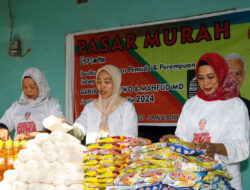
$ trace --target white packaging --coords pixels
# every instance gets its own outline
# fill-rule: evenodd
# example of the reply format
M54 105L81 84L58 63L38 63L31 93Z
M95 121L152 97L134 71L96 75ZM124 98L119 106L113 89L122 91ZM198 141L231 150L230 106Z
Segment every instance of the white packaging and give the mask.
M55 185L54 190L68 190L68 187L65 185L58 185L60 186L56 186Z
M29 185L28 184L21 181L15 181L12 185L12 190L28 190L29 189Z
M51 162L51 163L50 167L51 165L51 170L55 172L64 172L65 169L64 164L61 163L56 161Z
M48 161L52 162L57 160L58 156L58 154L53 150L49 150L51 151L47 151L44 155L44 158Z
M57 172L55 174L54 172L53 184L57 186L60 185L65 185L65 183L68 179L68 177L65 173Z
M65 171L68 172L83 172L84 170L83 165L82 167L81 163L77 162L66 162L64 165Z
M44 157L44 152L43 152L39 149L35 150L33 150L32 153L31 157L33 158L30 158L38 161L46 159L44 158L45 156Z
M70 172L72 173L67 173L68 179L67 177L67 181L65 181L66 186L67 185L78 184L82 183L84 174L80 172Z
M32 140L28 140L26 146L26 148L33 151L36 150L40 150L40 146L35 142L35 139L30 139Z
M68 190L82 190L83 188L83 184L74 184L70 186L69 185Z
M34 183L39 183L40 177L40 171L29 171L27 177L27 183L31 184Z
M18 180L19 180L25 183L27 183L27 180L29 172L27 170L23 170L21 171L17 171L18 177L17 176Z
M82 152L86 150L85 146L77 143L70 142L64 141L66 142L55 142L55 150L59 151L60 150L62 149L71 151Z
M49 137L49 134L47 133L40 133L36 135L34 140L37 145L41 146L44 142L48 141Z
M23 149L19 152L18 157L18 159L23 162L27 161L27 160L31 159L33 151L32 153L32 150L28 149Z
M39 183L32 183L34 184L29 184L29 190L40 190L41 184Z
M42 143L41 148L42 152L46 152L52 150L54 150L55 146L53 142L50 140L45 141L47 142Z
M62 122L56 118L56 117L52 115L48 117L43 120L43 124L45 128L50 130L51 131L58 131L67 132L73 128L73 127L68 124L64 123L60 123Z
M16 180L17 180L17 177L18 175L16 170L6 170L4 173L4 180L7 182L11 184L12 183Z
M54 131L50 133L50 137L49 137L51 141L56 142L64 142L66 140L65 133L60 131Z
M83 153L74 151L60 150L58 154L58 161L63 163L70 162L76 162L81 163L83 158L84 153L83 155Z
M44 170L49 170L50 169L50 165L51 165L49 161L45 160L41 160L40 163L40 168Z
M38 190L54 190L54 186L49 184L41 184L40 189Z
M0 182L0 189L3 190L12 190L12 185L7 182L4 180Z
M20 170L21 171L25 169L25 162L20 161L20 159L16 159L13 163L14 169L16 170Z
M36 171L40 169L40 165L38 161L32 159L28 160L25 164L25 168L29 171Z
M54 172L51 170L42 170L41 172L40 170L39 182L41 183L48 184L52 184L54 177Z

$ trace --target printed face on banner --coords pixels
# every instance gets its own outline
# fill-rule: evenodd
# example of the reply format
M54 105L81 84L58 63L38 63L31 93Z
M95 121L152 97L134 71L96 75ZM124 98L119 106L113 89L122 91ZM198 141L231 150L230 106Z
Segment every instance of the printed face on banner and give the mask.
M245 77L246 74L244 70L244 64L240 61L242 60L228 60L227 62L233 77L233 79L236 83L237 85L237 89L239 93L240 91L240 89L243 84Z
M218 78L212 67L208 65L202 65L204 66L200 66L198 70L198 74L197 78L198 82L199 85L201 90L207 95L211 95L215 93L217 91L219 84Z

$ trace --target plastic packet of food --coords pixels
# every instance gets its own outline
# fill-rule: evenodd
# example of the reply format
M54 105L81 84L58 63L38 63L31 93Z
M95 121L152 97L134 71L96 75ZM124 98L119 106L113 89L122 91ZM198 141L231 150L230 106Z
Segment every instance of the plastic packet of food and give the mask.
M198 156L185 156L185 158L186 158L190 161L203 168L206 170L216 170L220 165L217 160L211 158L206 156L200 155L196 155Z
M173 161L173 165L176 169L184 171L195 172L201 172L206 171L206 169L192 162L188 161Z
M196 146L192 143L180 140L180 139L173 138L169 138L169 142L168 147L176 152L181 154L184 155L197 155L201 153L196 150Z
M139 153L153 151L158 149L163 148L168 146L168 143L162 142L157 142L159 143L154 143L146 145L141 146L137 146L133 148L133 153Z
M188 172L178 170L175 170L171 171L165 175L162 181L162 183L167 184L174 187L191 187L197 182L201 180L204 174L200 173Z

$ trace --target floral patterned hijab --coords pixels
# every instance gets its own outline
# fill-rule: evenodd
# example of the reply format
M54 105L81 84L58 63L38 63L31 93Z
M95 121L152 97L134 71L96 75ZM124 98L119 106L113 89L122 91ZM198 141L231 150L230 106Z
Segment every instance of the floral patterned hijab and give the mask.
M25 77L31 77L36 83L39 89L39 94L37 98L35 99L28 99L26 95L25 95L22 90L22 93L19 100L18 101L19 104L29 104L33 107L40 105L48 101L51 95L50 92L50 88L47 82L45 75L40 69L36 68L29 68L23 73L22 80L22 82Z
M218 78L219 82L219 86L217 90L214 94L210 95L206 95L200 88L197 92L198 97L206 101L226 100L231 98L238 97L237 89L237 85L233 82L233 78L230 71L228 66L223 57L218 54L214 53L207 53L201 57L196 65L196 76L198 76L198 70L200 61L204 61L210 65L212 67L216 74Z

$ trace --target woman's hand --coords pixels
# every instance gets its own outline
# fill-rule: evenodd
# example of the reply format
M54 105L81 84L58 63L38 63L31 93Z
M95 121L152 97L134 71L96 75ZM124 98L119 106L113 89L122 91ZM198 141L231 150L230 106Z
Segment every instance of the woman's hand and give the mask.
M199 151L203 149L205 149L206 150L205 155L211 158L214 158L215 153L225 156L227 156L227 151L225 146L223 145L225 144L218 143L202 142L194 142L194 143L196 146L197 151Z
M36 135L40 133L49 133L49 131L40 131L38 132L24 133L17 135L14 140L20 141L23 140L29 140L35 138Z
M173 138L180 139L176 136L171 134L166 134L168 135L164 135L160 138L160 142L169 142L169 138Z
M9 131L7 129L1 128L0 129L0 139L2 139L4 141L8 140L10 138Z

